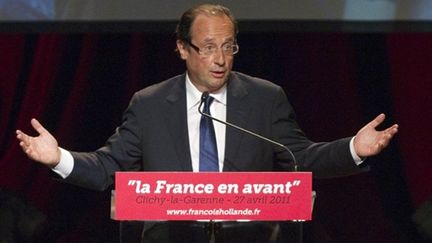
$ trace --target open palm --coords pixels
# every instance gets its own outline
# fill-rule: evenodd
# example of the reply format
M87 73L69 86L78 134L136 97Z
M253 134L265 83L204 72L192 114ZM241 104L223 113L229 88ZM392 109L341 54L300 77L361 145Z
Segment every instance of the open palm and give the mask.
M36 131L40 135L33 137L28 135L19 130L16 131L17 139L20 140L20 145L29 158L37 161L52 167L58 164L60 160L60 151L56 140L36 119L32 119L31 124Z
M373 120L361 129L359 131L356 136L354 140L354 147L357 154L361 157L366 157L375 155L381 152L390 142L393 137L398 131L399 125L395 124L388 128L382 131L377 131L375 128L383 122L385 118L385 114L380 114Z

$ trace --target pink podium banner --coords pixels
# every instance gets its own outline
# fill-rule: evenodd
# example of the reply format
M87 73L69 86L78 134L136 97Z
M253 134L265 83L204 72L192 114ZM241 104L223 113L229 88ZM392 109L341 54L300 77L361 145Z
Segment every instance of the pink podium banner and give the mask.
M188 172L117 172L115 176L115 212L114 219L119 220L252 220L269 221L292 220L311 220L312 208L312 174L308 172L227 172L219 173L211 172L207 173L203 172L198 173Z

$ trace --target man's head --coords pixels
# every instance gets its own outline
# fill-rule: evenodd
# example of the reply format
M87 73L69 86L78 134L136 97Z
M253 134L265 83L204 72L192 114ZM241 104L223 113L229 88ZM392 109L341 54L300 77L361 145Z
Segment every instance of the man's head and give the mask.
M202 92L207 91L214 92L220 89L227 81L233 64L234 55L239 50L236 42L237 26L236 22L229 9L220 5L204 4L190 9L183 14L177 27L177 48L182 59L186 61L189 76L193 84Z

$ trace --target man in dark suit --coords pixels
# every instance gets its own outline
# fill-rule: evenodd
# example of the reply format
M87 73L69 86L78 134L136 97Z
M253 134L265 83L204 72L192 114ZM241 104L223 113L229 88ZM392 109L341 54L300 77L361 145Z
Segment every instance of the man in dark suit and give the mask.
M187 72L137 92L133 97L123 116L123 122L109 139L105 146L92 153L69 152L58 147L57 141L36 119L31 120L32 125L40 136L32 137L18 130L17 136L24 151L30 158L49 166L69 183L93 189L104 190L113 183L114 172L121 170L170 171L202 171L204 159L202 152L208 148L202 146L204 133L201 127L202 118L198 111L202 92L209 92L212 100L209 111L212 115L263 135L283 144L292 150L298 161L301 170L312 171L315 177L329 177L349 175L363 171L362 158L378 154L387 145L399 128L396 124L382 131L374 129L384 120L384 115L380 115L364 127L353 137L341 139L328 143L315 143L306 138L296 122L294 112L281 87L264 80L232 71L234 56L239 50L236 40L237 25L230 11L222 6L205 4L190 9L183 14L177 28L177 49L181 58L186 62ZM214 149L211 156L214 170L221 171L259 171L292 170L293 162L289 153L271 144L223 125L214 123L210 125ZM205 232L205 223L193 222L180 222L174 223L162 222L157 224L153 224L144 231L144 240L151 242L193 242L208 241L208 236ZM224 242L268 242L274 225L250 223L221 223L222 231L216 238Z

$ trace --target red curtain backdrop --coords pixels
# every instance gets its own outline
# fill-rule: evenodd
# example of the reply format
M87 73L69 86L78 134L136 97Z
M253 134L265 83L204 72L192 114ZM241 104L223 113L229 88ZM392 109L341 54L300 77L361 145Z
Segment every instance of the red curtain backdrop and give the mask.
M432 77L432 33L362 34L340 33L244 33L239 36L240 52L236 58L235 70L271 80L284 88L297 113L299 122L306 133L314 141L324 141L354 135L358 129L380 112L388 114L387 126L397 121L401 126L400 133L384 153L368 160L372 168L370 173L345 178L314 181L314 187L318 194L313 221L306 224L306 238L311 242L408 242L417 236L415 226L410 220L415 208L431 196L432 166L426 154L431 143L430 135L432 119L431 114L430 81ZM65 184L53 178L49 169L31 161L22 153L15 138L15 132L18 128L31 133L30 118L38 118L55 136L62 147L72 150L91 151L102 145L118 124L133 92L185 71L184 65L174 52L175 42L173 35L165 33L94 33L74 34L60 33L16 34L0 33L0 189L15 194L47 216L43 229L42 239L47 242L116 242L118 238L118 223L109 219L110 192L95 192Z
M430 135L432 131L432 98L431 94L432 88L432 33L398 33L389 35L388 40L388 49L391 72L391 89L393 93L395 118L401 124L401 131L399 137L399 144L402 149L401 156L405 162L404 169L408 185L410 189L410 194L416 205L423 203L426 199L432 197L432 186L430 186L432 179L432 165L429 153L431 148L432 138Z

